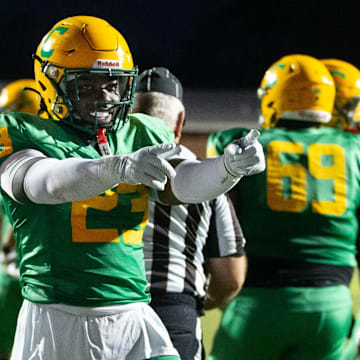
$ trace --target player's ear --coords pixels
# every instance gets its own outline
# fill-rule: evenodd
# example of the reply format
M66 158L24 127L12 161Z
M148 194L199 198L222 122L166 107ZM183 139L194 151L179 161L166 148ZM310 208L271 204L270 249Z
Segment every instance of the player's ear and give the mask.
M174 131L175 137L175 143L179 143L182 133L182 129L184 125L185 117L185 110L183 110L178 113L178 116L175 129Z

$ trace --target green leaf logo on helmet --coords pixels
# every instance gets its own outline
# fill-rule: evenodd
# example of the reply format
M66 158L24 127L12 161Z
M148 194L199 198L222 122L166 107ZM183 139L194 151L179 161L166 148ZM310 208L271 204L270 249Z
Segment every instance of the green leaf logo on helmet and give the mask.
M59 35L63 35L68 29L68 28L60 26L55 28L48 34L48 35L41 49L41 56L44 58L50 58L52 55L54 50L50 47L51 45L51 43L49 41L52 35L57 32Z

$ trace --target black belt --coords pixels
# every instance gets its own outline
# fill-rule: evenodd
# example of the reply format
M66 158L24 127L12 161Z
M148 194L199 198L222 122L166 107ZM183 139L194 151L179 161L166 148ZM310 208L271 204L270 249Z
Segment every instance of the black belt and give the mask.
M178 305L180 304L192 307L198 311L199 316L203 315L203 301L197 297L189 294L183 293L173 293L157 291L151 291L151 300L150 305L155 307L165 305Z
M319 287L339 285L349 285L353 274L353 267L332 265L317 263L291 261L282 259L273 259L248 256L248 270L245 282L243 287L286 287L290 286L307 287Z

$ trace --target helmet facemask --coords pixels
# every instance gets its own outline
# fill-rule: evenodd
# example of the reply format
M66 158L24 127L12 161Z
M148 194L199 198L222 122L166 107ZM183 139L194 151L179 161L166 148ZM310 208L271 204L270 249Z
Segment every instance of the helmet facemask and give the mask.
M56 23L53 27L42 39L36 50L34 66L35 79L49 118L66 123L89 137L96 135L98 127L105 128L109 131L120 126L125 121L129 109L133 101L135 82L138 71L134 66L132 56L127 43L123 36L105 20L96 17L83 15L65 18ZM108 90L107 94L98 92L99 78L116 80L119 91L117 96L113 96L113 89ZM92 96L84 96L81 86L82 80L88 77L90 86L94 84ZM92 98L92 103L84 112L84 102L88 102Z
M116 69L110 68L106 69L98 68L65 68L57 66L53 64L48 63L41 66L42 70L52 85L56 92L55 100L52 105L51 112L56 120L60 120L77 129L90 135L96 135L97 128L105 128L108 130L115 130L121 126L126 119L129 110L133 102L136 78L138 71L136 67L133 69ZM97 87L100 82L108 83L109 88L104 87L102 91ZM104 114L108 115L109 121L102 123ZM106 92L106 96L100 94L101 91Z

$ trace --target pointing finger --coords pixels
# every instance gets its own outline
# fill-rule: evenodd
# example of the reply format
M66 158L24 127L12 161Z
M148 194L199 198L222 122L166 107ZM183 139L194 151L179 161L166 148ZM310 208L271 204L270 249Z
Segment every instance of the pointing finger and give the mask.
M257 129L251 129L247 135L239 140L240 144L241 147L244 148L256 142L257 138L259 137L260 133Z

